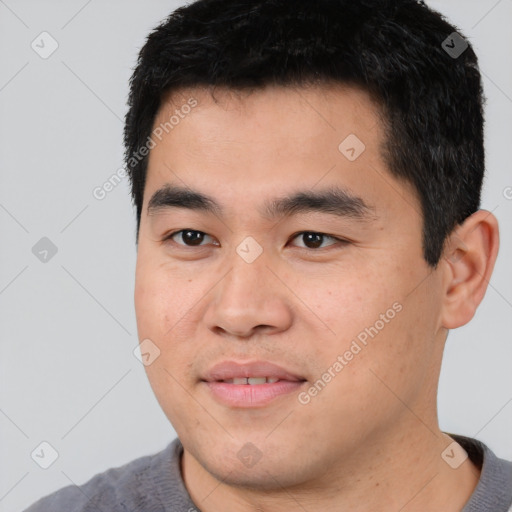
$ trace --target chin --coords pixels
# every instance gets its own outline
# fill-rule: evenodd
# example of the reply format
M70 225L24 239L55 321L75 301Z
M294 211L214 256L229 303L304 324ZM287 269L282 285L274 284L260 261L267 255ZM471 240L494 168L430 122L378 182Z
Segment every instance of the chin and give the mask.
M239 488L258 491L267 491L280 490L284 487L289 488L299 485L305 481L294 474L293 475L283 471L283 464L272 464L270 468L261 467L245 468L241 469L239 463L233 463L230 465L222 467L205 467L216 479L226 485ZM286 463L287 469L292 467Z
M227 485L240 488L269 491L282 489L284 487L300 486L308 481L318 477L318 472L308 465L304 465L307 461L297 455L295 450L287 456L278 450L267 448L263 453L258 451L252 444L248 443L241 448L225 447L220 454L215 449L207 453L205 458L201 452L194 456L200 465L217 480Z

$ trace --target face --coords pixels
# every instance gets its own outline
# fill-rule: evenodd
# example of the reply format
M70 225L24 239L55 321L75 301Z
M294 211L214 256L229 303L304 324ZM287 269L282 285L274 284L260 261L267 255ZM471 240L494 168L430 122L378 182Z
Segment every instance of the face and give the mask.
M403 406L423 411L423 421L435 423L435 396L444 335L440 322L440 278L422 259L422 213L413 188L391 176L381 156L383 133L375 106L366 94L356 89L327 86L307 89L270 87L249 94L215 90L215 102L204 89L176 92L160 109L155 125L139 233L135 302L139 338L148 349L146 370L155 395L190 456L215 477L228 483L265 488L298 484L323 476L334 468L418 428L418 420Z

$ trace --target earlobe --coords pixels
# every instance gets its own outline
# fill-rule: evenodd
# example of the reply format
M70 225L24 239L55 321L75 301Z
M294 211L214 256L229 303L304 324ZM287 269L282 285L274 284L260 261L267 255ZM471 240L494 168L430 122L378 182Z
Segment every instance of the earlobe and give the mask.
M495 263L499 246L499 231L497 219L492 213L485 210L479 210L469 217L450 234L446 244L441 263L444 269L443 292L443 306L441 316L442 326L448 329L456 328L466 324L472 319L478 306L484 297Z

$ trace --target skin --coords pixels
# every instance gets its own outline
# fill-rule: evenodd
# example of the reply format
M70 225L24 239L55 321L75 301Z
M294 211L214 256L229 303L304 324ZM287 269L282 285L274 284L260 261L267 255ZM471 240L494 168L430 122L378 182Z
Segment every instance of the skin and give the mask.
M417 196L411 185L395 179L387 169L380 152L384 137L376 107L365 93L353 88L327 85L305 88L270 87L242 95L216 88L214 102L209 92L200 88L176 92L162 104L154 126L166 121L174 110L193 96L199 104L151 149L138 244L135 301L139 340L150 338L162 353L146 370L154 393L183 444L182 473L188 492L201 511L358 511L461 511L477 484L480 470L468 459L453 470L440 455L453 440L439 430L436 406L438 378L447 331L469 322L484 295L498 251L497 219L489 212L477 211L452 233L436 270L424 261L422 251L422 214ZM332 380L304 406L293 392L261 408L231 408L214 400L200 379L213 364L229 359L240 361L269 360L305 377L307 391L350 346L352 341L397 302L402 308ZM316 212L270 220L260 216L259 209L266 200L302 190L319 190L334 185L344 187L371 206L371 218L366 222ZM147 204L153 193L167 183L185 186L213 197L225 210L224 217L182 208L166 208L148 215ZM364 152L351 162L337 148L351 132L366 144ZM249 265L235 249L249 235L264 249L261 255ZM163 242L165 236L182 229L193 229L207 234L199 246L188 246L180 235ZM321 248L309 248L300 231L323 233L349 241L343 244L326 237ZM249 441L262 457L249 468L236 454Z

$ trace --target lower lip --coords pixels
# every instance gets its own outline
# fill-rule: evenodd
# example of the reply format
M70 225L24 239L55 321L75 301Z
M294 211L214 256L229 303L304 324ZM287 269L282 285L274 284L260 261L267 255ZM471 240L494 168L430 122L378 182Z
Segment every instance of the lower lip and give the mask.
M279 381L274 383L269 383L254 385L247 384L243 385L231 384L223 382L204 382L207 386L215 398L226 405L234 407L242 407L246 408L264 406L279 397L291 394L291 393L298 392L304 383L304 381Z

